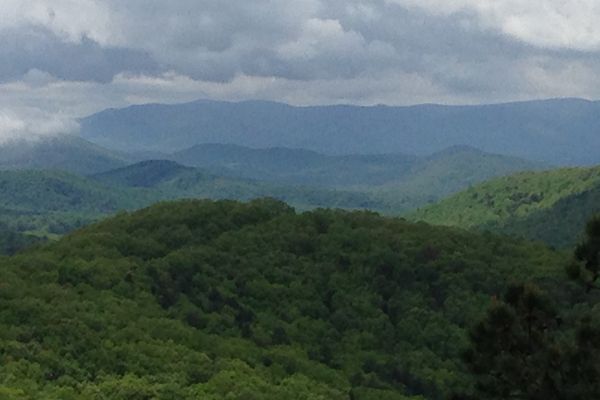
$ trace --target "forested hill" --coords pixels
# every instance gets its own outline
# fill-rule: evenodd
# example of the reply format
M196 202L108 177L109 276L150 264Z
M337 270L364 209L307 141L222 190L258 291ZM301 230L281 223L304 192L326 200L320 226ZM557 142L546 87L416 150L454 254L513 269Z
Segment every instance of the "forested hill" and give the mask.
M319 207L363 208L380 208L382 204L365 193L317 188L280 185L250 180L219 176L202 170L182 166L170 161L157 160L143 162L89 177L78 176L67 172L34 170L0 171L0 222L5 224L11 233L27 233L39 236L60 235L98 219L120 211L138 209L162 200L186 198L202 198L247 200L267 196L285 200L303 209Z
M255 149L241 146L217 144L202 144L164 157L185 165L208 169L220 174L281 183L331 187L384 187L396 190L408 198L437 198L496 176L501 176L520 171L541 169L542 164L513 157L487 153L469 146L456 146L422 157L400 153L392 153L373 155L357 154L332 156L302 149L280 148Z
M232 103L203 100L190 103L173 105L155 104L133 106L122 109L109 109L80 120L82 137L108 148L126 151L178 151L203 143L227 143L257 148L286 147L305 149L328 154L364 154L399 153L425 155L456 145L470 145L487 152L510 155L555 164L599 164L600 137L597 133L600 126L600 103L576 99L556 99L551 100L476 106L457 106L423 105L408 107L375 106L371 107L347 106L330 106L296 107L278 103L255 101Z
M43 398L170 399L321 399L368 400L445 399L450 391L466 387L471 383L458 358L466 343L465 327L479 319L491 301L511 280L536 280L546 286L562 273L565 258L541 245L381 217L373 213L320 210L298 215L285 204L271 200L259 200L244 204L231 201L183 201L159 204L132 214L124 214L83 229L52 244L3 260L0 276L0 396L12 399Z
M540 172L526 172L491 180L475 186L430 206L418 210L409 218L434 224L486 230L522 236L532 239L542 240L554 246L572 246L578 241L588 219L593 215L600 212L600 167L592 168L575 168L559 169Z

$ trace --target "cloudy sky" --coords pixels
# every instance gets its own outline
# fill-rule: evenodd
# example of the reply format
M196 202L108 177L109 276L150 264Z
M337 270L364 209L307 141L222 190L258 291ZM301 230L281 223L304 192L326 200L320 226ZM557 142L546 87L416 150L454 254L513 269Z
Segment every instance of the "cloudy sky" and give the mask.
M179 102L202 98L231 100L266 99L301 105L342 103L403 105L421 103L471 104L554 97L600 98L600 23L600 0L169 0L1 0L0 11L0 139L29 134L42 134L77 130L74 119L105 108L145 102Z

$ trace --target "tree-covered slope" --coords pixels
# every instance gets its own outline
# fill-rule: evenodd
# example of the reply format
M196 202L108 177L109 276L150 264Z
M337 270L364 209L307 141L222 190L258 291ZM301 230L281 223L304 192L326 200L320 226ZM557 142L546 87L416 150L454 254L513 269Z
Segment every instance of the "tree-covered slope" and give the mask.
M0 171L0 223L6 224L11 231L29 233L40 236L63 234L105 215L121 210L139 208L156 201L157 197L148 191L108 186L91 179L65 172L33 170Z
M418 157L399 153L395 154L364 155L360 154L333 156L300 149L283 148L253 149L235 145L203 144L173 154L167 157L184 165L199 167L215 171L220 174L291 184L302 184L314 186L338 187L390 187L390 191L395 191L413 197L439 197L492 177L506 175L514 172L541 168L541 164L513 157L486 153L468 146L456 146L431 155Z
M275 148L255 149L236 145L214 144L201 144L172 154L170 158L182 164L192 166L210 169L222 174L260 180L292 184L314 185L332 187L343 187L360 185L373 186L397 180L410 171L411 167L418 161L418 157L404 154L354 155L331 156L307 150L287 148Z
M121 187L150 189L159 199L198 198L247 200L262 197L271 197L286 201L302 208L329 207L352 208L380 208L380 204L367 193L307 186L290 183L265 182L259 180L220 175L207 170L182 166L172 161L162 160L150 160L141 162L93 176L97 180L106 184Z
M494 295L501 293L507 282L526 278L549 283L562 269L564 258L542 246L498 237L386 218L370 213L320 210L298 215L285 204L270 200L259 200L246 204L229 201L184 201L160 204L132 214L121 215L89 227L42 248L2 260L0 283L0 394L7 398L214 399L443 399L452 390L468 385L469 379L459 362L459 354L466 342L465 327L479 319Z
M427 157L419 158L404 175L400 176L395 180L379 187L374 190L376 197L386 204L387 209L393 212L403 212L410 211L434 202L465 189L471 186L493 178L512 174L517 172L539 170L543 165L518 158L483 152L469 146L460 146L446 149Z
M284 148L254 149L232 145L207 144L195 146L168 157L185 165L202 167L221 175L240 177L291 185L304 185L360 191L371 194L372 199L371 206L390 214L403 213L436 201L473 185L494 177L508 175L519 171L538 170L542 168L542 164L507 156L486 153L468 146L456 146L428 156L421 157L398 154L330 156L304 150Z
M329 207L352 208L378 208L379 204L366 193L297 186L291 186L220 176L201 170L182 166L170 161L147 161L88 177L84 177L61 171L21 170L0 171L0 222L6 223L12 231L29 233L40 236L57 235L63 234L99 218L123 210L139 209L161 200L188 198L233 199L246 200L268 196L288 201L301 208Z
M93 175L93 179L112 185L130 187L154 187L188 173L194 171L194 169L179 164L173 161L165 160L146 160L120 168Z
M438 203L418 210L410 218L434 224L486 229L494 231L525 236L529 238L543 240L550 244L558 246L572 245L576 242L587 221L592 215L600 210L599 196L600 188L600 167L593 168L577 168L559 169L540 172L527 172L492 180L470 188Z
M17 231L7 224L0 221L0 255L11 255L19 251L38 243L41 243L43 240L37 237L31 235L27 235Z
M136 197L133 191L129 191L105 185L88 178L65 172L56 171L20 170L18 171L0 171L0 208L9 209L17 211L52 212L58 211L65 212L89 212L104 213L137 206L140 199Z

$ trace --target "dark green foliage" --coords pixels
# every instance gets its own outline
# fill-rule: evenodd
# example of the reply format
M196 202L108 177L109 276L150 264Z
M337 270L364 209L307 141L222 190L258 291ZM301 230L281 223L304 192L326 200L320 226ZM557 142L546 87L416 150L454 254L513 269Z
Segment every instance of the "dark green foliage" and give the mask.
M580 400L596 398L600 392L600 320L597 310L600 299L592 292L598 280L600 243L600 219L594 218L587 225L585 241L576 248L574 262L566 269L571 278L580 279L585 283L580 287L584 292L573 290L571 296L562 298L555 289L552 299L532 285L511 287L502 301L495 301L484 320L473 328L470 335L471 347L465 354L464 359L475 379L474 387L470 396L456 396L457 399L493 399L500 400L512 398L530 400ZM560 304L558 308L551 303Z
M11 255L19 251L38 243L43 242L43 240L35 236L22 234L14 231L4 224L0 222L0 254Z
M600 277L600 216L596 216L587 223L585 234L585 240L580 243L576 248L574 253L575 259L573 263L569 265L567 271L570 277L574 279L581 279L589 291L595 289L600 289L598 285L598 281Z
M381 217L373 213L320 210L302 214L275 200L263 199L244 204L231 201L183 201L160 204L132 214L124 214L71 234L56 243L3 260L0 275L0 394L13 398L70 398L343 399L442 399L451 392L469 388L470 379L460 360L460 351L467 343L465 327L481 317L491 297L503 291L510 280L534 279L547 286L562 272L563 256L535 244Z

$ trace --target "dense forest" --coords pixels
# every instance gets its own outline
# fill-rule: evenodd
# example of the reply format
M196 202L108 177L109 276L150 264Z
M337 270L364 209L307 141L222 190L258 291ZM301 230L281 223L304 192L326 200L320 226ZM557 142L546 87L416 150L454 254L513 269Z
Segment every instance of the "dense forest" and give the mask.
M469 345L467 332L512 282L531 282L552 292L555 301L568 300L579 293L577 284L565 284L564 271L570 255L550 250L542 245L489 234L479 234L379 216L375 213L320 209L299 214L280 201L266 199L243 203L231 201L182 201L159 204L131 214L123 214L82 229L54 243L41 245L0 261L0 396L7 398L74 398L146 399L155 398L258 399L444 399L453 393L468 392L474 382L460 355Z

